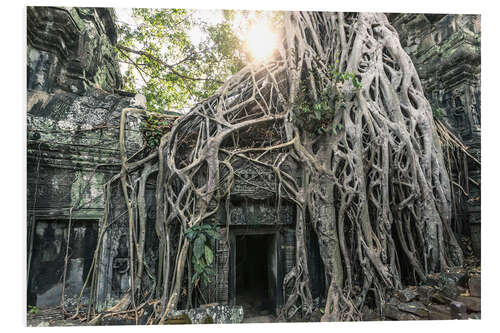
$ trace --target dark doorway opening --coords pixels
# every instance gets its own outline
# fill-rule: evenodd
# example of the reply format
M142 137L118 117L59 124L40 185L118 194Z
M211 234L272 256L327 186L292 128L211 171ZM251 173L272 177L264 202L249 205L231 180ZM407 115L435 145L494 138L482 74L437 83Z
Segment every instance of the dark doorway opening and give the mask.
M33 239L32 254L28 279L27 304L40 308L44 308L59 305L61 300L63 274L68 234L69 220L38 220L36 224ZM66 273L65 295L69 298L78 297L85 281L90 271L98 236L98 220L73 220L71 226L68 266ZM84 292L83 296L88 297L88 285Z
M253 316L271 314L276 311L276 298L277 266L277 257L276 238L275 234L265 234L263 235L244 235L236 236L235 285L235 303L243 306L246 315Z

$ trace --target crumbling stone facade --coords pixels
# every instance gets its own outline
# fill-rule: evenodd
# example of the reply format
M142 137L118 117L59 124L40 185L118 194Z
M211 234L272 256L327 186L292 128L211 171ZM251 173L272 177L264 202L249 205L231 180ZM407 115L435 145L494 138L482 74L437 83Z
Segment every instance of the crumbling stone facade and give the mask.
M71 221L68 270L66 276L66 293L71 296L79 293L91 265L93 253L97 242L98 224L104 212L103 184L121 169L118 145L118 132L121 110L132 105L139 106L133 95L118 93L122 83L113 47L117 40L112 9L36 7L28 7L27 84L27 168L28 304L40 306L60 304L63 271L68 235L68 227ZM131 130L127 143L128 149L135 152L142 144L137 121L128 124Z

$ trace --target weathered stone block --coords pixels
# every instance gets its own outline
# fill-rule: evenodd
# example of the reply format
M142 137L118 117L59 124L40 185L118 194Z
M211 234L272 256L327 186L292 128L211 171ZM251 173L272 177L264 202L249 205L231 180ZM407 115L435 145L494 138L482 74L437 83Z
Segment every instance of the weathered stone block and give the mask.
M132 100L131 103L131 107L139 108L142 109L146 109L146 102L147 104L146 98L144 95L140 94L136 94Z
M192 322L185 310L181 310L177 311L174 311L167 315L165 322L166 325L173 325L188 324L192 324Z
M456 267L448 269L446 271L441 273L438 280L438 288L440 285L453 284L464 287L466 286L467 273L463 268L459 267Z
M472 296L477 297L481 297L481 278L478 276L472 276L474 277L470 277L468 283L470 294Z
M450 303L450 311L452 319L467 319L467 310L466 305L460 302L454 301Z
M417 298L418 294L417 289L414 287L410 287L401 291L399 295L399 299L403 302L409 302Z
M391 304L386 304L383 311L383 315L387 318L395 320L417 320L422 319L416 315L406 312L399 310L397 305Z
M429 312L423 303L419 302L410 302L408 303L401 303L398 305L398 309L405 312L413 314L423 319L427 319L428 318L428 314Z
M431 304L427 307L429 311L429 319L432 320L450 320L452 319L450 309L448 306L436 304Z
M430 303L432 294L434 293L434 289L430 286L418 286L417 289L417 295L418 293L417 299L425 304L426 304Z
M469 312L480 312L481 310L481 298L477 297L469 296L458 296L456 300L465 304L466 307Z
M440 291L435 291L431 296L431 301L434 302L441 304L447 305L454 300L446 295Z
M455 299L460 293L459 287L465 287L467 277L467 273L464 269L460 268L452 268L440 274L437 283L437 288L446 297L451 299Z

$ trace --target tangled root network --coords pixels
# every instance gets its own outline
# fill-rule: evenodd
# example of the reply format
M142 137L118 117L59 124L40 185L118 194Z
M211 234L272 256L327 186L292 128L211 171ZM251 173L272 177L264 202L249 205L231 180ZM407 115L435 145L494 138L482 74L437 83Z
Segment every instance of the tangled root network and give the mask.
M159 239L159 266L155 293L161 301L160 322L167 312L176 308L179 301L190 241L184 237L172 244L172 230L184 230L199 224L215 213L229 196L234 177L234 161L242 159L273 171L276 196L297 206L295 267L284 278L285 302L281 312L282 318L288 319L297 314L306 317L313 311L305 239L306 223L316 233L329 288L323 320L360 320L360 310L368 303L380 310L388 294L406 284L425 280L427 274L462 263L462 254L450 227L450 184L430 107L413 64L401 46L396 32L383 13L288 12L283 17L282 43L271 61L249 65L227 80L213 96L198 104L186 115L177 120L169 133L163 136L157 152L143 165L142 180L157 170L156 207L156 232ZM132 304L137 300L141 286L143 246L140 238L130 237L132 258L136 258ZM291 163L299 166L303 176L300 183L284 165ZM140 195L137 204L128 209L139 209L138 215L129 210L129 218L141 217ZM130 191L125 171L122 178L124 192ZM314 121L308 118L308 107L318 113ZM345 73L352 73L350 79L339 79ZM316 131L319 127L333 130Z

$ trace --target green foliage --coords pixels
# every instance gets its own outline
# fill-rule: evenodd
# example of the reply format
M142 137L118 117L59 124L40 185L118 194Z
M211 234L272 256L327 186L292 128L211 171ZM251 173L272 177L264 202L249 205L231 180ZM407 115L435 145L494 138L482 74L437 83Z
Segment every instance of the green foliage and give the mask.
M336 111L346 106L344 96L341 90L342 86L348 81L352 81L353 86L357 89L362 88L362 84L354 73L342 73L335 69L334 66L330 66L327 75L329 82L319 93L316 98L308 93L308 87L302 83L301 88L301 93L297 105L295 115L295 120L298 125L308 131L321 135L329 133L337 135L338 131L343 129L343 125L339 123L334 122Z
M241 42L231 28L231 15L224 15L223 23L213 24L205 22L195 10L179 9L141 9L132 9L132 14L136 24L132 22L122 22L118 24L119 39L117 51L120 61L127 65L124 77L124 89L135 93L139 92L146 96L148 110L160 112L167 110L177 110L184 109L213 94L226 78L243 67L245 55ZM192 40L193 31L197 31L198 35L206 37L199 40Z
M162 136L167 133L170 129L172 125L170 122L160 120L159 118L152 115L149 115L145 122L140 122L140 128L145 142L149 150L153 150L158 147Z
M442 117L442 111L439 107L434 104L431 105L433 116L436 119L441 119Z
M197 225L191 228L187 229L185 235L191 241L192 247L192 261L194 272L191 282L197 285L201 278L205 284L210 282L210 277L214 272L210 267L214 259L214 255L212 250L210 247L210 239L221 239L221 236L217 232L214 226L206 224L202 225Z
M35 306L28 305L28 313L33 314L37 314L41 311Z
M352 80L353 86L356 88L362 88L362 85L357 76L353 73L346 72L344 73L340 72L333 67L335 66L330 66L329 68L330 70L328 74L328 77L333 80L342 84L343 84L347 81Z

